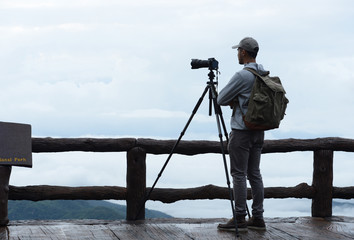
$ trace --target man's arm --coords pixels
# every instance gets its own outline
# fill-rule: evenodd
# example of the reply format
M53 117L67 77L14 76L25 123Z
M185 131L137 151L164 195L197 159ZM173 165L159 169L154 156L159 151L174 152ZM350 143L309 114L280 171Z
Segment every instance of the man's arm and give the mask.
M226 86L219 92L217 99L218 104L222 106L226 106L228 105L232 106L236 97L240 94L240 90L242 89L242 85L241 77L239 73L236 73L230 80Z

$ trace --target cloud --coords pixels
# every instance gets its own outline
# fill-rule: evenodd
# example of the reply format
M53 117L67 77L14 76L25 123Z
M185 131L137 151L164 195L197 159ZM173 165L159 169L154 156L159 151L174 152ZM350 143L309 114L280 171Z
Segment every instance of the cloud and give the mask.
M249 6L246 1L210 1L128 1L32 1L3 1L0 7L2 11L1 40L0 73L3 79L2 86L7 92L2 96L1 110L4 120L29 122L35 126L34 134L54 135L49 129L66 122L66 126L59 127L63 135L68 135L64 131L76 129L71 135L104 134L103 125L120 131L131 123L122 121L134 117L135 123L146 131L146 117L151 115L183 124L182 114L188 116L204 89L208 70L190 70L190 58L206 59L215 56L220 63L219 90L238 69L235 53L230 47L243 36L252 35L260 42L261 48L258 61L282 79L290 99L287 115L280 129L267 134L275 138L280 137L325 135L348 136L354 135L346 127L354 120L347 110L351 108L353 101L349 96L353 88L351 66L353 62L350 49L353 35L348 31L352 16L348 0L335 4L330 1L319 2L318 7L305 12L300 10L309 3L305 1L293 1L285 3L278 1L262 2ZM195 121L209 121L206 99L198 113ZM208 127L202 126L191 134L198 135L198 130L205 131ZM226 121L229 117L229 109L223 107ZM163 134L148 131L149 136ZM155 132L156 128L148 127ZM178 131L170 129L170 133Z
M354 121L352 93L354 89L352 67L354 61L352 56L354 35L351 31L354 13L352 1L312 1L310 6L308 1L255 1L250 5L248 1L215 0L201 1L164 1L160 0L148 1L137 0L127 1L105 0L73 1L63 0L5 1L0 2L0 51L0 70L2 93L0 97L0 113L2 121L31 123L34 136L67 137L94 136L117 137L150 137L168 139L177 138L188 120L208 81L208 69L191 70L189 61L193 58L206 59L213 56L220 62L219 90L225 85L234 73L240 69L232 46L245 36L254 36L262 47L256 60L282 79L290 101L286 116L279 129L267 132L266 139L336 136L353 138L354 132L350 127ZM126 167L111 161L116 155L74 154L35 155L34 169L14 168L13 184L48 184L79 185L124 184L124 170L122 179L116 180L115 170ZM294 185L298 182L310 182L312 158L307 153L265 155L263 163L265 182L272 186L281 181L284 185ZM224 174L213 174L214 170L223 167L214 159L221 156L203 156L194 164L190 158L176 158L161 185L186 185L190 182L202 184L210 181L224 185ZM197 139L218 140L215 116L208 116L208 96L206 96L183 139ZM335 163L336 184L347 186L353 181L348 170L350 156L340 156L340 163ZM149 181L154 178L164 157L148 162L148 167L154 174L149 175ZM286 161L298 163L290 175L286 167ZM222 108L227 126L231 113L230 108ZM108 160L106 166L96 167L96 160ZM188 170L190 179L181 179L179 174ZM63 178L52 179L59 171ZM197 168L200 174L193 174ZM186 164L192 168L185 170Z

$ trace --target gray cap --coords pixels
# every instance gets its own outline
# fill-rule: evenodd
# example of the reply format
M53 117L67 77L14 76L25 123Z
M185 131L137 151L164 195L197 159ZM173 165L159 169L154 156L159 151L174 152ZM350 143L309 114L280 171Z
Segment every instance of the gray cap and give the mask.
M247 51L257 53L259 49L259 46L256 40L250 37L245 37L247 38L242 39L238 45L232 46L233 49L241 48L246 50Z

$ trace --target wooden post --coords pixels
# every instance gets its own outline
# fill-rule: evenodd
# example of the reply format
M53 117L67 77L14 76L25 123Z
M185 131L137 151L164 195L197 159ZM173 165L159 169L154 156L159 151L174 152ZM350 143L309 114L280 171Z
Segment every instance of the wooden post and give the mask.
M312 201L312 217L332 217L332 204L333 182L333 150L318 150L314 152L314 161L313 180L312 184L315 190L315 195Z
M0 226L5 226L7 225L9 221L8 216L8 201L9 185L9 181L12 167L10 166L0 166Z
M127 174L126 178L127 186L127 211L126 220L140 220L145 219L145 203L142 209L138 215L139 209L143 203L146 193L146 152L143 148L135 147L127 152Z

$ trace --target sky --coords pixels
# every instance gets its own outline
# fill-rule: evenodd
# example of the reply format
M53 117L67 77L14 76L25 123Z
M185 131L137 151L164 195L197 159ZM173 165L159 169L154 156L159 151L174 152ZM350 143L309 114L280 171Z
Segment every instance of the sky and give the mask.
M0 78L2 93L0 97L0 121L31 124L33 137L54 137L65 138L88 137L177 139L206 85L208 68L191 70L190 63L193 58L205 60L212 57L219 61L218 89L225 86L234 73L243 68L238 64L236 51L230 48L246 36L254 37L261 47L256 60L275 76L280 76L290 102L284 119L279 129L266 132L266 139L335 137L354 138L354 115L353 108L354 72L354 33L352 25L354 21L354 2L349 0L248 1L244 0L198 0L192 1L132 0L128 1L114 0L1 0L0 5ZM93 153L72 152L55 154L33 154L33 169L14 167L10 185L34 185L38 184L76 186L107 185L125 186L125 153ZM225 185L225 178L220 156L211 154L193 157L177 156L171 161L157 187L193 187L204 184ZM301 182L312 183L312 152L301 152L285 154L264 154L262 164L262 171L266 186L294 186ZM191 140L219 140L214 116L208 116L209 101L206 97L183 138ZM353 186L354 178L349 169L353 168L352 153L335 153L335 166L334 182L336 186ZM149 156L147 185L152 185L167 156ZM229 129L230 109L223 107L223 116ZM213 209L226 203L209 201ZM187 206L176 207L182 202L173 207L189 214ZM171 207L149 205L172 212ZM311 203L304 201L308 209ZM291 170L288 166L295 163Z

